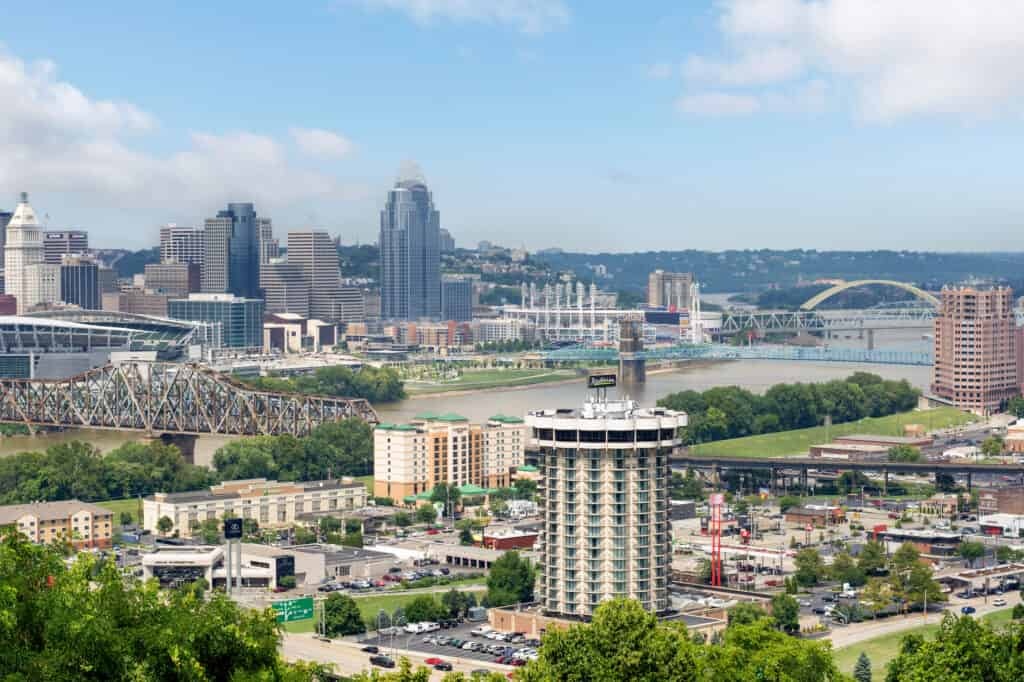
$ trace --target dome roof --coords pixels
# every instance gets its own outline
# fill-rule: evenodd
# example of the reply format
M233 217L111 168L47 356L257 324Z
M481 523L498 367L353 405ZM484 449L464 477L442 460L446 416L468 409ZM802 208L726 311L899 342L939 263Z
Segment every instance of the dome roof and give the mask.
M39 227L39 223L34 210L28 202L28 196L26 192L22 192L17 207L14 212L12 217L8 223L7 229L23 227Z

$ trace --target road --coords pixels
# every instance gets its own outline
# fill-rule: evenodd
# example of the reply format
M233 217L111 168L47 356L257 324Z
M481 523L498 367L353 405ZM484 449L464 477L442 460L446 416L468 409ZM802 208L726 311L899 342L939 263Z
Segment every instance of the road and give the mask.
M896 616L878 620L871 620L842 627L833 628L830 638L834 649L844 648L880 636L897 633L927 624L939 624L946 612L930 612L926 617L921 614L915 613L905 616ZM990 595L987 600L977 597L966 600L950 596L949 610L959 615L961 606L968 605L974 606L978 611L972 615L977 618L988 613L1012 607L1021 601L1018 591L1010 591L1000 595ZM1006 606L997 607L992 604L993 600L1000 596L1006 600Z
M346 640L320 641L310 634L285 633L282 641L281 652L285 659L291 661L302 660L335 665L334 672L349 675L370 670L369 654L360 651L361 644ZM447 656L440 656L444 660L453 664L453 670L468 673L476 669L487 669L504 674L512 668L475 660L468 660ZM395 658L396 662L403 657L410 659L414 666L425 665L424 660L430 654L420 654L415 652L397 651ZM446 673L438 671L432 671L431 680L441 681Z

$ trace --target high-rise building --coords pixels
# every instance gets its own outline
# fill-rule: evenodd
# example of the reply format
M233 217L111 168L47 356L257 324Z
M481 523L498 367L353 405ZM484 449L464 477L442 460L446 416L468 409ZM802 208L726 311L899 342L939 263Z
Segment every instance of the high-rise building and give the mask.
M6 239L6 228L8 223L13 216L13 212L0 211L0 272L3 272L4 268L4 254Z
M417 168L409 166L403 169L395 186L389 193L385 207L382 211L379 242L381 262L382 317L386 319L438 319L441 313L440 290L440 219L425 181Z
M662 270L655 270L649 274L647 291L648 305L655 307L673 308L677 310L688 310L690 305L691 287L694 281L693 273L684 273L666 272Z
M73 255L84 254L89 251L88 240L88 233L81 230L68 231L64 230L46 230L43 235L44 257L44 262L50 264L61 265L63 255Z
M100 310L102 306L99 278L99 268L95 260L87 256L77 255L64 255L59 269L60 273L60 301L69 304L76 305L83 309L92 310Z
M455 242L453 237L447 229L443 228L439 230L440 246L440 253L453 253L455 250Z
M24 291L24 299L19 299L19 305L24 301L22 312L34 310L46 309L61 301L61 266L47 263L34 263L23 268L24 278L27 284Z
M934 394L951 401L958 407L982 414L998 411L1002 402L1019 393L1013 290L1007 287L984 289L970 287L946 288L942 290L939 314L934 321L934 359L931 389Z
M161 263L177 263L196 264L201 267L204 262L204 229L167 224L160 228L160 251Z
M273 237L272 222L269 218L258 218L259 236L260 264L262 265L280 257L278 239Z
M539 451L540 475L539 490L544 518L540 536L542 556L539 596L542 610L551 614L588 619L601 602L615 598L637 599L647 611L662 612L669 608L668 588L671 556L668 485L670 476L669 453L681 444L679 429L687 423L686 414L662 408L641 408L632 400L590 400L580 409L552 409L529 412L525 420L530 430L530 449Z
M289 232L287 236L288 251L287 256L288 262L297 265L302 271L310 289L309 315L314 318L332 320L337 318L337 305L341 288L341 281L338 255L335 243L326 232L310 230Z
M463 279L444 279L441 286L442 312L442 319L456 321L470 321L472 317L473 302L472 281Z
M173 299L168 301L168 316L173 319L204 322L220 323L222 328L223 345L227 347L240 348L261 348L263 344L262 323L263 325L264 303L263 299L247 299L228 294L203 293L192 294L186 299Z
M292 313L306 317L310 317L310 284L300 266L289 260L270 261L262 267L260 284L264 294L267 313Z
M44 262L44 252L42 242L42 230L35 213L29 202L27 193L21 192L19 203L6 227L5 256L5 293L16 297L19 315L40 302L38 287L33 285L27 268Z
M201 267L198 263L178 262L163 262L158 264L146 264L144 267L145 287L159 293L163 293L173 296L186 296L191 293L196 293L200 291L201 283Z
M428 493L440 482L483 489L511 486L511 473L514 468L523 465L527 435L522 419L497 415L483 424L472 424L461 415L425 413L417 416L408 424L381 424L376 427L374 437L374 495L400 500Z
M265 222L269 227L270 219L258 219L252 203L231 203L226 210L219 211L216 217L205 220L202 280L202 290L206 293L230 293L243 298L256 298L260 297L259 274L261 259L261 245L260 232Z

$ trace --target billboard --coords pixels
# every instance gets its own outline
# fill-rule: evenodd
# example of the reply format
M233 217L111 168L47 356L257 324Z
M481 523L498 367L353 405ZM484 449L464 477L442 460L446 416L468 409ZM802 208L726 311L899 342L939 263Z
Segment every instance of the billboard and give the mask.
M602 374L592 374L588 376L588 388L592 389L597 388L602 388L615 387L617 384L617 376L613 373L604 373Z
M277 622L288 622L313 618L314 612L314 601L312 597L301 598L276 602L271 605L276 613L276 618Z

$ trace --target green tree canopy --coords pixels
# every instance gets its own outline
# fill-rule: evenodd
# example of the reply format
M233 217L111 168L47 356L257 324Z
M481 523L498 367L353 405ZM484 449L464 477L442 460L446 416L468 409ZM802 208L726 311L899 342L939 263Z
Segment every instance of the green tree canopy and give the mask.
M870 660L865 652L861 652L855 665L853 676L856 682L872 682L872 673Z
M888 460L892 462L899 462L914 463L923 461L923 456L918 448L908 445L895 445L888 450Z
M509 551L492 563L487 580L487 603L491 606L498 606L533 601L534 589L537 574L536 569L530 561L515 551Z
M804 587L818 584L826 574L827 570L819 553L815 548L805 548L798 551L794 559L796 569L794 576L799 584Z
M947 613L933 639L911 634L903 638L899 655L891 661L886 678L887 682L915 682L919 680L953 680L957 681L980 680L995 682L1009 682L1024 679L1024 625L1012 624L999 631L970 617L960 617Z
M728 626L747 625L756 621L762 618L768 618L767 612L760 606L753 602L741 602L728 610L727 614Z
M329 636L343 636L364 633L366 628L358 607L354 599L347 595L332 591L324 602L324 619L326 630L325 634Z
M417 596L404 607L407 622L411 623L429 621L438 621L448 616L448 610L433 594L423 594Z
M886 555L884 546L877 540L872 539L863 545L857 559L857 565L865 575L876 575L884 570L886 563Z
M772 618L776 627L780 630L788 634L794 634L799 632L799 605L795 598L787 594L778 594L773 597L771 602L772 606Z

